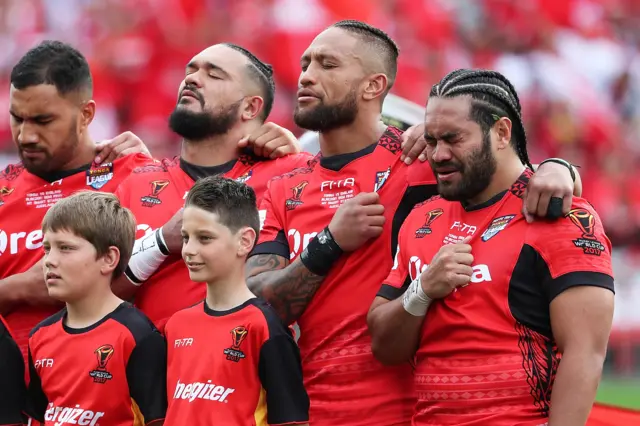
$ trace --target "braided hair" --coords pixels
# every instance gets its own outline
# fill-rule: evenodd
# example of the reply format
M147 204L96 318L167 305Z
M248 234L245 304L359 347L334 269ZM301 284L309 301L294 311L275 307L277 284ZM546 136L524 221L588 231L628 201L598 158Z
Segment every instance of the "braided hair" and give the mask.
M337 28L353 33L360 37L367 45L373 47L378 54L383 58L384 68L384 72L387 76L388 84L386 94L392 87L397 75L397 61L399 54L399 49L397 45L391 37L383 31L364 22L355 20L342 20L330 26Z
M511 143L523 164L534 170L528 156L526 134L521 115L521 107L518 95L511 82L503 75L495 71L485 70L459 69L448 74L438 83L433 86L428 97L437 97L446 98L467 95L471 96L472 100L470 118L479 124L486 135L496 121L503 117L509 118L513 124Z
M273 76L273 69L271 65L265 63L260 60L248 50L235 44L229 43L224 43L224 45L239 52L245 56L249 62L248 69L249 77L257 83L262 91L264 104L263 109L261 113L261 117L264 122L269 115L273 106L275 94L275 82Z

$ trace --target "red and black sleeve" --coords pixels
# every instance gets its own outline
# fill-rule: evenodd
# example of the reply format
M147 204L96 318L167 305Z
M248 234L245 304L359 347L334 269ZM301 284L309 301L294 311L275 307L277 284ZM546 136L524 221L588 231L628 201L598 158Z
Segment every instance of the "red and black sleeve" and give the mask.
M29 385L28 383L25 413L30 417L44 424L44 418L49 401L42 387L41 380L36 369L35 368L32 356L31 349L29 348L28 356L29 370Z
M290 251L284 225L283 209L284 205L283 201L279 203L274 198L274 182L272 181L265 192L264 197L259 210L266 213L263 226L260 232L258 243L251 253L251 256L262 254L273 254L278 255L286 259L290 259Z
M309 421L309 399L303 383L301 360L299 349L289 329L284 326L275 312L265 304L259 307L265 315L269 330L269 337L263 344L260 351L259 368L259 376L262 386L266 393L267 415L267 422L271 425L280 425L305 423Z
M405 258L406 254L409 250L407 244L411 236L406 231L410 225L403 225L400 229L397 239L397 249L395 250L394 263L392 268L387 278L386 278L376 296L382 297L388 300L394 300L403 294L410 283L411 279L408 268L408 263ZM407 219L404 223L407 223L411 220Z
M18 346L11 336L5 324L0 317L0 425L19 425L23 424L22 412L25 406L26 388L24 377L25 366L21 352Z

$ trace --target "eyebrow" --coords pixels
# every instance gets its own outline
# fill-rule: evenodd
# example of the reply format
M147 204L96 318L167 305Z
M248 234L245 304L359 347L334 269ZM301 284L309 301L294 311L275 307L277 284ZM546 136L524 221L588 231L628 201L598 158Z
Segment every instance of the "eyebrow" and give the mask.
M33 116L29 117L25 117L18 114L11 110L9 112L12 117L19 119L27 119L37 121L46 120L55 117L55 114L40 114Z
M207 61L204 61L200 63L202 63L204 68L208 70L209 71L213 70L219 72L228 77L229 73L221 67L211 62ZM192 61L187 64L187 68L190 68L195 69L200 68L197 61Z
M327 60L331 60L339 62L339 58L337 56L325 53L307 53L301 57L301 62L309 62L311 59L313 57L321 61L325 59Z
M454 138L460 134L460 132L456 131L449 131L451 132L446 132L442 134L439 136L433 135L427 132L426 131L424 135L425 139L430 139L449 140L453 138Z

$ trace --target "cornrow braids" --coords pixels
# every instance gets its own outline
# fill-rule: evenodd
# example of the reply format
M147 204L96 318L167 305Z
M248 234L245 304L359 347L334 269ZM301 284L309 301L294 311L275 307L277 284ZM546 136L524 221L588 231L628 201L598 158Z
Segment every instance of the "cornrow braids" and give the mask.
M388 79L388 84L387 93L391 88L396 79L397 71L397 60L400 52L398 47L394 40L386 33L380 29L372 26L364 22L355 20L342 20L330 26L337 28L353 33L361 37L367 43L373 46L384 57L385 73Z
M256 56L246 49L233 43L224 43L224 45L243 54L248 60L250 64L248 66L249 76L258 83L263 93L264 107L261 116L264 121L269 115L273 106L275 95L275 82L273 76L273 67L269 64L263 62L256 57Z
M472 99L471 118L481 126L484 132L488 132L495 122L503 117L507 117L513 122L513 130L512 143L522 163L533 170L528 156L527 147L526 132L522 121L520 100L514 87L505 76L495 71L482 70L459 69L448 74L438 83L432 87L429 96L445 98L466 95L470 95Z

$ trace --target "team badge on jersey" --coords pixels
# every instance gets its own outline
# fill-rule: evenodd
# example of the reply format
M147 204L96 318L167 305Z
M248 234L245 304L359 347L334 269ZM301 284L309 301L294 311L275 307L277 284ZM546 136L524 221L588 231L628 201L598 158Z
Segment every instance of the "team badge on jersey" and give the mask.
M1 207L4 203L4 197L5 197L11 194L14 190L14 188L9 188L5 186L1 187L0 188L0 205Z
M300 205L302 205L301 197L303 192L305 188L308 184L308 181L303 181L291 189L293 193L292 197L285 201L285 208L288 210L293 210Z
M376 175L374 188L374 192L378 192L386 182L387 181L391 171L391 167L390 167L385 171L377 172Z
M111 180L114 176L113 171L113 163L105 163L107 164L93 166L86 171L86 184L97 190L101 188Z
M151 194L141 197L142 206L147 207L152 207L158 205L162 203L158 197L161 192L171 183L167 180L157 180L150 182L151 190ZM185 196L186 199L186 193Z
M231 347L224 350L224 354L226 355L226 359L234 362L238 362L245 357L244 351L242 353L241 346L242 342L244 341L248 333L247 327L242 326L238 326L231 330L232 343Z
M417 229L415 233L415 238L420 239L432 233L431 226L435 220L443 214L443 209L440 208L429 211L426 216L424 225Z
M254 171L250 170L248 172L239 177L235 179L237 182L246 183L251 177L253 172Z
M505 228L516 215L507 215L503 216L493 219L493 220L484 232L481 237L482 241L485 242L492 238Z
M109 361L112 357L114 353L114 349L112 345L106 344L108 345L103 345L96 349L95 352L97 359L97 367L88 374L92 377L95 383L99 383L103 384L108 380L112 379L112 374L107 371L107 365Z
M569 212L568 217L572 222L581 232L581 236L573 241L575 246L582 249L585 254L599 256L605 250L605 246L594 236L595 218L587 209L574 209Z

